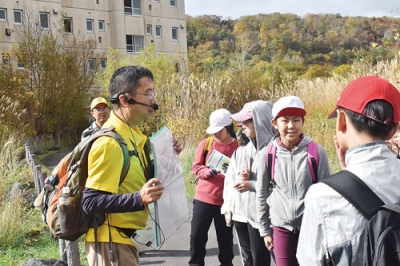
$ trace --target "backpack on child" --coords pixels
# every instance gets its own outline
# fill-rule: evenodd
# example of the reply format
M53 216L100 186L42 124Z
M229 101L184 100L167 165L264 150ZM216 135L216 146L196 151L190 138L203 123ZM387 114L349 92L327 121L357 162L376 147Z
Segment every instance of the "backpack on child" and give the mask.
M372 265L377 266L389 266L400 265L400 204L385 204L362 180L352 173L345 170L343 170L334 175L321 181L331 187L339 193L348 201L368 220L367 224L359 233L363 235L364 242L361 248L363 251L363 261L358 264L368 266ZM327 255L331 265L335 265L341 260L342 249L329 250Z
M312 141L307 145L308 161L312 178L312 183L317 183L318 181L318 165L319 161L318 156L318 145L316 142ZM271 193L276 184L274 180L275 168L276 152L277 148L272 142L267 148L266 164L270 171L268 172L270 176L270 181Z
M52 175L46 183L43 189L44 190L42 204L42 217L44 221L48 226L53 237L66 240L73 241L77 240L80 236L86 233L89 228L95 228L105 222L105 214L88 215L83 211L81 203L83 192L88 175L88 155L94 141L101 137L106 136L114 138L120 146L123 152L124 160L119 185L124 180L130 165L129 159L130 153L125 142L119 134L112 128L103 128L98 131L75 147L73 151L64 157L53 171ZM64 188L69 188L69 194L68 196L69 204L63 208L60 208L59 200Z
M203 149L203 161L206 166L206 161L208 153L211 147L214 140L213 136L211 136L207 138ZM195 184L197 185L199 179L200 178L196 177L194 183ZM238 142L238 146L240 146L240 143L237 139L236 141Z

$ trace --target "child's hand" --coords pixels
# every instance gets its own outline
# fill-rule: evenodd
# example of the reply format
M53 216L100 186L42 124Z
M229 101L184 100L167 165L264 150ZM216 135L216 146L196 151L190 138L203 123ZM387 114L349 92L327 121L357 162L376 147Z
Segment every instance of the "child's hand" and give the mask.
M210 169L208 175L207 173L207 177L211 178L215 177L219 172L220 174L220 171L215 169Z
M271 235L268 235L264 237L264 241L267 248L270 252L273 252L274 249L273 238Z
M390 151L391 151L396 155L398 155L400 143L400 134L396 133L391 139L386 141L386 143Z
M250 190L250 181L241 181L243 182L235 183L233 187L235 188L241 193L245 192Z
M249 180L250 176L250 172L249 169L245 168L246 169L241 170L240 174L241 178L243 181L248 180Z
M233 221L230 219L226 219L226 225L227 227L231 227L233 225Z
M346 168L345 157L345 152L339 145L336 135L334 137L334 142L336 150L336 151L339 161L341 168L344 169Z

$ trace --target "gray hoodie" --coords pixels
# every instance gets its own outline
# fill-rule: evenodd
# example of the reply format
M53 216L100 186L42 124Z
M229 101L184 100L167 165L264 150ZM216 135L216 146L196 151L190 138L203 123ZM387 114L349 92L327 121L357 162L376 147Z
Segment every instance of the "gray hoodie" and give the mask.
M248 103L252 113L254 127L256 135L256 138L251 140L246 146L239 147L232 156L228 170L225 176L224 190L223 195L224 199L224 203L221 208L221 213L226 215L233 214L232 219L241 222L248 222L254 228L258 228L256 221L256 186L258 163L258 151L269 144L272 140L276 132L275 128L271 125L272 113L272 104L267 101L258 100ZM239 192L232 186L236 183L241 181L240 172L243 168L248 168L250 171L250 190L242 193Z
M277 146L274 178L276 185L271 195L269 195L270 185L270 180L267 171L269 171L266 165L267 147L263 148L259 153L258 180L256 185L257 195L256 205L260 236L272 235L272 231L270 225L281 227L291 231L300 229L304 208L304 198L308 189L312 184L312 179L308 159L308 151L307 146L312 140L306 136L291 152L278 144L278 139L269 145L273 145ZM330 176L330 172L328 160L325 150L322 146L318 145L318 179L320 180Z

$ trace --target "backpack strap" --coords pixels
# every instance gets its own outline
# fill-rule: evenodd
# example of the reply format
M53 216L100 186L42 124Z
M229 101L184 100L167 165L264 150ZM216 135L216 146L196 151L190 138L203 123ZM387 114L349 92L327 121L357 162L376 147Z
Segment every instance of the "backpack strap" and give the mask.
M328 178L322 179L320 182L324 183L329 186L335 190L340 194L356 208L365 218L369 220L379 209L384 203L361 179L349 171L343 170Z
M124 157L123 166L121 172L119 185L121 185L126 176L130 166L129 153L126 142L123 139L114 129L115 128L107 128L103 129L100 129L102 133L99 133L99 137L102 136L108 136L113 138L117 141L121 148L123 153L123 159Z
M276 147L272 142L267 148L267 152L266 163L267 167L269 167L270 181L274 180L275 167L276 153L277 148Z
M214 139L213 136L211 136L207 138L204 146L203 161L205 165L206 163L206 159L209 151L212 145Z
M318 144L312 141L307 145L308 161L309 166L312 177L312 183L317 183L318 181L318 162L319 164L318 155ZM276 146L271 143L268 147L267 150L267 154L266 163L267 165L270 169L271 180L275 179L274 178L275 169L276 151L277 150Z
M316 142L312 141L307 145L308 155L308 161L312 178L312 183L317 183L318 181L318 162L319 164L318 155L318 146Z

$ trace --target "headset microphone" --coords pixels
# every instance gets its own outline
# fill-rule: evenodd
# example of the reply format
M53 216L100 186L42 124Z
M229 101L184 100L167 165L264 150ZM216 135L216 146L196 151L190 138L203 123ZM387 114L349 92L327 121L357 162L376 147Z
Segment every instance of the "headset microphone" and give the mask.
M128 98L130 99L127 99L127 103L133 105L133 104L137 104L145 106L150 107L155 111L158 110L159 107L158 104L154 104L150 105L142 103L137 101L132 98Z

